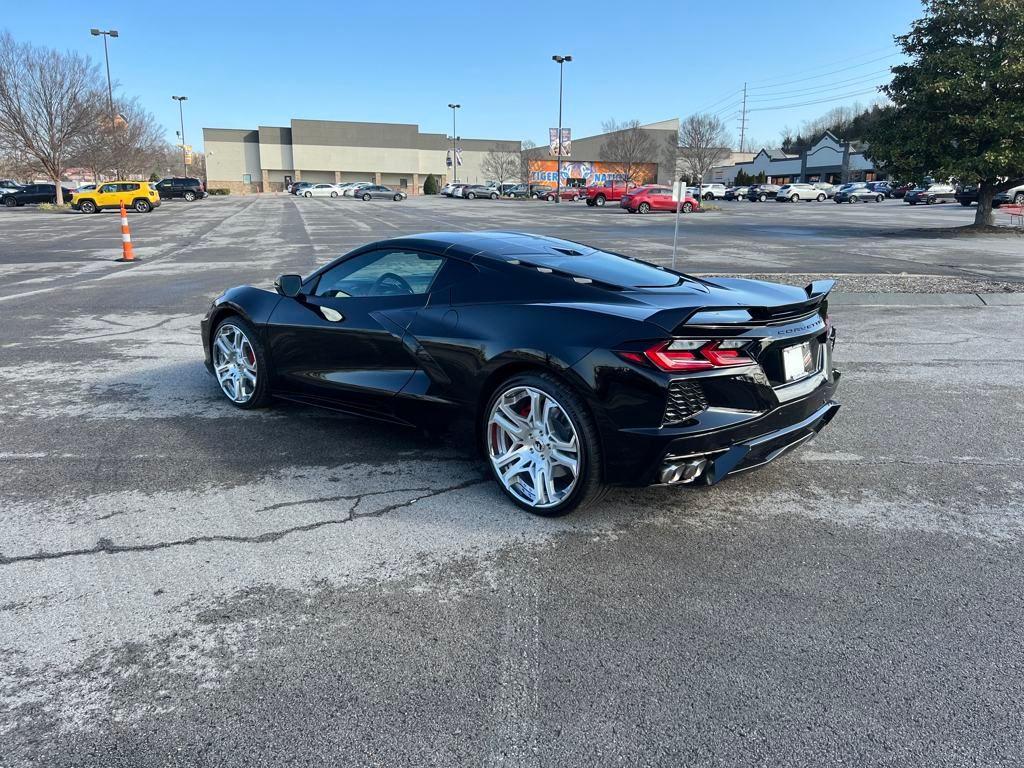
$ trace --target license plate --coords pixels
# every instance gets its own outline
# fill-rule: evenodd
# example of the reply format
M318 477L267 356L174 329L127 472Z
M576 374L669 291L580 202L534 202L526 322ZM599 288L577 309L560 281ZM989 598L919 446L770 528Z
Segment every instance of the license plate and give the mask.
M805 342L800 344L787 347L782 350L785 381L791 381L801 378L814 371L814 363L810 342Z

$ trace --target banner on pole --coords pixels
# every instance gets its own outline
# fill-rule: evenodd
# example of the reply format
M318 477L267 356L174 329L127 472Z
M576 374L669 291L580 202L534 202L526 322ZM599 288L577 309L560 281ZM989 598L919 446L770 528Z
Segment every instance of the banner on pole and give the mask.
M456 165L460 167L463 163L462 156L462 148L456 148Z
M551 156L556 157L560 154L564 158L571 157L571 128L563 128L561 134L561 151L559 154L559 149L558 128L549 128L549 150Z

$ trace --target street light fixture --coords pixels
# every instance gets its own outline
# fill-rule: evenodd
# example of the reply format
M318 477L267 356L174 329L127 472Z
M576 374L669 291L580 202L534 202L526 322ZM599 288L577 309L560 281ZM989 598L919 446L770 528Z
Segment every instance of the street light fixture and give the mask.
M561 173L562 151L562 112L563 90L563 77L564 63L572 61L572 55L553 55L552 60L559 64L559 111L558 126L556 138L557 144L556 192L555 203L561 203Z
M179 103L180 124L181 126L180 133L182 152L184 176L188 177L187 159L187 155L184 128L183 115L183 102L189 98L186 96L172 96L171 98Z
M112 95L112 84L110 70L107 37L117 38L119 34L117 30L101 30L93 27L90 31L92 36L103 36L104 50L108 88L108 101L111 123L111 130L113 130L115 121L115 116Z
M448 106L452 111L453 126L452 135L452 182L456 179L457 175L458 161L457 148L456 143L457 139L456 132L456 110L462 107L461 105L456 103L449 103Z

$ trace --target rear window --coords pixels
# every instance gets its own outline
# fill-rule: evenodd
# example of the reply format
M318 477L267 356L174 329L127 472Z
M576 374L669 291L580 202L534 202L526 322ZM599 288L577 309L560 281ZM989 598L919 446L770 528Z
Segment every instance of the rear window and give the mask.
M529 253L518 256L522 261L530 264L552 268L597 281L628 288L665 288L678 285L682 278L663 269L619 255L590 249L581 255L566 255L553 248L550 253ZM577 253L568 249L572 253Z

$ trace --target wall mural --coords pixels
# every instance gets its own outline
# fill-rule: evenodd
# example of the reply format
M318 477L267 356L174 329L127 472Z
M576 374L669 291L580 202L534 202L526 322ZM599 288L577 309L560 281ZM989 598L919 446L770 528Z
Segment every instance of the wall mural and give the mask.
M616 172L616 164L601 162L571 161L562 161L562 184L566 186L585 186L623 180L623 174ZM530 181L538 183L554 185L557 180L557 160L535 160L530 163ZM638 165L641 184L653 183L657 176L657 163L647 163Z

